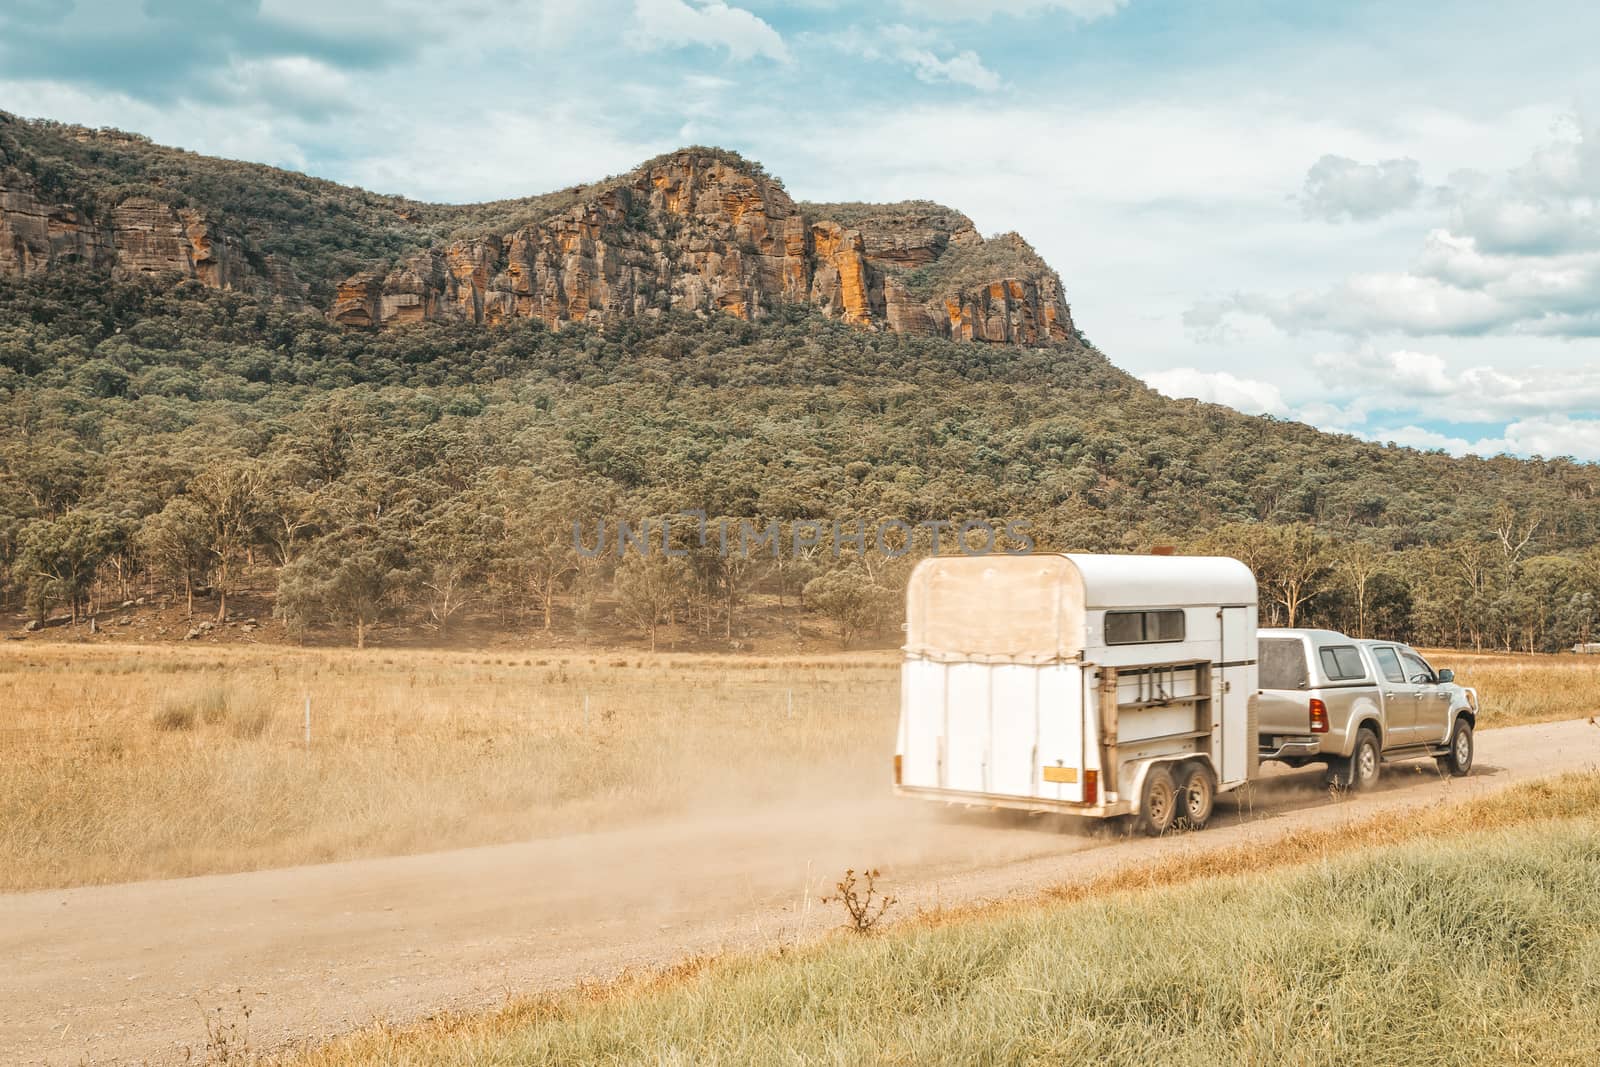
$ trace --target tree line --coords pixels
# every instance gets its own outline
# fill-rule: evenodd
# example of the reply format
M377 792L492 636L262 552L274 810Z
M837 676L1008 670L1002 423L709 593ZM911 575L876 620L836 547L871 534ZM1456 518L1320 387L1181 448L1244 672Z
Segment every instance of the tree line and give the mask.
M582 634L606 616L651 640L668 619L708 640L739 641L754 593L830 618L849 642L894 636L906 574L931 547L919 533L898 559L852 550L731 558L704 545L680 522L681 555L592 559L576 549L572 523L698 513L754 523L928 521L1026 522L1039 550L1143 551L1159 545L1239 556L1259 574L1265 619L1441 645L1548 650L1590 640L1597 592L1600 473L1571 459L1460 458L1374 444L1155 394L1090 350L985 346L855 331L797 307L761 323L682 316L555 332L529 321L491 330L435 324L378 334L343 331L314 316L191 285L148 286L69 272L0 287L0 608L76 618L145 589L225 613L243 578L274 590L277 613L297 633L337 630L359 645L380 621L449 631L467 616L492 615L501 625Z

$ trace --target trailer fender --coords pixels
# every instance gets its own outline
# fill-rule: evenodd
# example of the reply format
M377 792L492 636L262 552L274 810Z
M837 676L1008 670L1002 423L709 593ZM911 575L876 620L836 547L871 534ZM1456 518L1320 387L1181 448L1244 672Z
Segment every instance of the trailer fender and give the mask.
M1130 790L1119 794L1120 798L1130 804L1134 815L1139 814L1144 782L1151 768L1159 764L1166 764L1175 769L1178 765L1190 762L1202 762L1209 768L1215 778L1219 778L1216 766L1209 753L1188 752L1167 754L1130 761L1123 764L1124 774L1122 780L1130 783Z

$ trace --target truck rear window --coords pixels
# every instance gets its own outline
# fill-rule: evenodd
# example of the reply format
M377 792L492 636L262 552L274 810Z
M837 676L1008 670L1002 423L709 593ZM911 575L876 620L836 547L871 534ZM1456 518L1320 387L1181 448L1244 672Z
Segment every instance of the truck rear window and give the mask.
M1320 657L1324 673L1332 681L1363 680L1367 678L1367 670L1355 646L1330 646L1320 649Z
M1290 690L1307 688L1309 683L1308 669L1303 641L1292 638L1266 638L1259 641L1259 684L1262 689Z

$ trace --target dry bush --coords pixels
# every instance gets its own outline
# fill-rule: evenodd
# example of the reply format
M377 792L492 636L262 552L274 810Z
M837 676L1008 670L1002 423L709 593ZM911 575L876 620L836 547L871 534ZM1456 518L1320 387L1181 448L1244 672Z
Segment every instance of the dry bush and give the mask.
M236 1015L223 1005L202 1012L206 1039L198 1061L193 1048L185 1048L185 1063L199 1063L203 1067L244 1067L260 1063L261 1059L251 1048L249 1021L253 1011L248 1003L241 1000Z
M169 732L194 730L197 722L196 709L186 700L168 698L152 717L152 724L157 730Z
M836 896L820 898L822 904L839 903L844 909L849 921L848 928L859 934L867 934L873 931L888 910L897 902L894 896L877 893L876 880L881 875L877 869L863 870L859 883L854 869L847 869L843 877L836 885Z
M190 732L202 726L221 729L236 738L245 739L259 737L266 731L274 716L270 700L258 693L240 692L222 684L208 683L193 690L175 693L163 698L158 709L152 717L152 724L158 732Z

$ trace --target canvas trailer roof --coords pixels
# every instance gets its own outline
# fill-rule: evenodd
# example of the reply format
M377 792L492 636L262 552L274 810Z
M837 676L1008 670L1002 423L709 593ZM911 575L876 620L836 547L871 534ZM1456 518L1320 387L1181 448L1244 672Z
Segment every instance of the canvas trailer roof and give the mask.
M1148 556L1080 554L1041 554L1037 555L938 556L924 560L914 570L908 585L906 653L930 658L1039 663L1078 658L1084 650L1088 612L1102 609L1215 606L1256 603L1256 582L1246 565L1227 557Z

